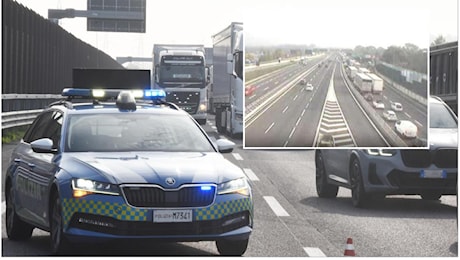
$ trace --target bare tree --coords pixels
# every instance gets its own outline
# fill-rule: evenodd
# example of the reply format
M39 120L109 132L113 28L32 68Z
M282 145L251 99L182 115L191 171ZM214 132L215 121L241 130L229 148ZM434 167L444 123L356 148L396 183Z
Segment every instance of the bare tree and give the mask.
M443 35L439 35L431 44L431 46L442 44L446 42L446 40L444 36Z

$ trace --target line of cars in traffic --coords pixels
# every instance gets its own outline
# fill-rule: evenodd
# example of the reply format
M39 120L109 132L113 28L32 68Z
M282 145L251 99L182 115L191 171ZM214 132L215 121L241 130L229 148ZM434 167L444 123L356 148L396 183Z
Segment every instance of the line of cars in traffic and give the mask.
M418 134L418 128L416 124L409 120L399 120L396 112L403 112L403 107L402 103L390 101L391 109L385 110L385 105L383 101L379 99L372 100L372 105L375 109L379 110L383 110L382 116L388 123L394 122L394 130L401 136L408 138L416 138Z

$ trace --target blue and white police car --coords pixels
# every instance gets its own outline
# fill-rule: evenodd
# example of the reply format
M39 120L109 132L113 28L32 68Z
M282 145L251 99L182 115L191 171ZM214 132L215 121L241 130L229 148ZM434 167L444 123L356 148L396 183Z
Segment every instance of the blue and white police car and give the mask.
M114 239L158 239L164 241L215 241L219 253L223 255L242 255L246 251L253 224L253 204L250 184L241 169L224 158L221 154L233 151L234 143L224 139L213 142L199 125L186 113L173 104L164 102L164 91L148 90L130 90L64 89L63 94L68 99L53 103L36 118L13 153L6 175L5 183L7 236L12 240L25 240L31 237L34 228L49 231L52 251L56 254L66 253L72 243L102 241ZM73 102L79 98L87 99L87 102Z

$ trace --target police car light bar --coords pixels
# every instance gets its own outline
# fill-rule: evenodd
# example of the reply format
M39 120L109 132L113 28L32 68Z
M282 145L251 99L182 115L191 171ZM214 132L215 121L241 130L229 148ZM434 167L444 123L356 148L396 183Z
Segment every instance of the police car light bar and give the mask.
M91 89L69 88L65 88L62 92L62 96L66 97L87 99L100 98L98 99L109 98L117 98L121 91L126 91L131 93L136 99L155 100L160 100L165 98L166 94L164 90L160 89L143 89L145 90L137 89Z

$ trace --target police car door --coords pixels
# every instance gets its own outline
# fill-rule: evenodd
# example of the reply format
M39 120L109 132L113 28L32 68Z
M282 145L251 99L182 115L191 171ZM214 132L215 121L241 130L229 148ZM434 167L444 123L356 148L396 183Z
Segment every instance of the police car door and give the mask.
M52 110L39 115L30 128L24 137L24 142L20 144L16 154L15 160L18 164L15 175L16 189L16 205L18 205L18 214L25 218L42 225L46 225L46 220L48 212L48 187L56 171L56 165L52 162L55 158L55 154L50 152L34 152L31 147L30 143L43 138L50 138L54 143L53 147L58 148L61 134L62 117L62 113L56 110Z

